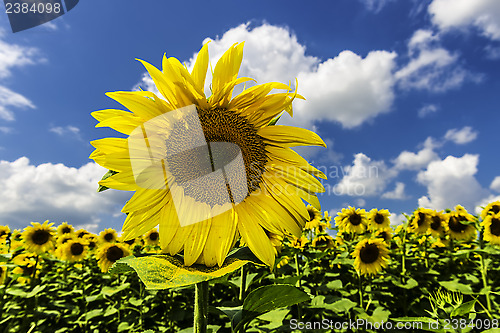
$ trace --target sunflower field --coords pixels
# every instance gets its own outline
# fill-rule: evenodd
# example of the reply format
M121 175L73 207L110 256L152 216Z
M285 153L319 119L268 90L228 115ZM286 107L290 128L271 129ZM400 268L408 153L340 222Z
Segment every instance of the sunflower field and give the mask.
M285 332L322 331L367 332L387 331L402 332L498 332L500 324L500 202L491 202L478 217L470 214L462 207L440 212L419 207L403 224L392 229L388 210L345 208L334 218L308 206L310 218L300 238L290 239L268 234L278 256L271 270L255 258L228 273L221 268L212 270L207 290L208 304L208 332ZM195 287L188 283L168 288L160 288L166 281L153 281L130 269L121 269L118 263L137 258L154 258L162 255L159 244L160 235L155 228L141 237L124 242L113 229L107 229L97 235L84 230L75 230L68 222L55 227L47 221L42 224L33 223L22 231L0 225L0 332L192 332ZM182 261L177 260L177 265L183 269Z

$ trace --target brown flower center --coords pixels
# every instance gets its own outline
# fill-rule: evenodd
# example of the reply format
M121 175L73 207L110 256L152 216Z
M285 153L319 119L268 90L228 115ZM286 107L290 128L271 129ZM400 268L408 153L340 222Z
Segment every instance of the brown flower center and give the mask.
M423 225L425 223L426 215L424 213L420 212L419 211L418 216L417 223L419 227Z
M230 202L240 202L253 191L259 189L267 160L264 141L257 133L256 128L248 122L246 118L233 111L221 109L207 110L197 109L197 113L207 144L199 145L199 139L194 134L191 142L187 142L191 138L186 138L186 130L185 123L192 124L199 123L196 114L186 115L186 122L180 121L174 124L166 143L166 151L179 152L168 157L167 161L169 170L175 180L184 190L184 194L213 207L217 204L222 205L228 203L228 193ZM222 174L224 181L215 181L211 174L217 171ZM196 147L183 151L178 147L187 147Z
M110 242L114 240L114 236L113 233L106 233L104 236L104 240L108 242Z
M432 216L432 221L430 225L431 229L435 231L439 231L441 227L441 221L440 217L436 216Z
M374 219L375 223L379 224L383 224L384 222L384 216L382 214L378 213L376 214Z
M356 213L354 213L349 217L349 221L352 225L356 226L360 224L361 224L362 219L360 215Z
M459 218L455 216L451 216L453 217L450 217L448 225L451 231L455 232L456 233L463 233L468 227L468 225L463 224L459 221L463 220L467 220L461 216L459 220Z
M115 245L113 246L112 246L107 250L106 255L107 260L114 262L120 259L124 256L124 254L123 250L119 247Z
M490 229L491 234L492 234L495 236L500 236L500 220L496 218L492 218L491 220Z
M366 244L360 251L360 258L362 262L366 264L370 264L376 262L379 257L380 253L380 251L377 245L375 244Z
M157 232L153 232L149 235L149 239L152 241L157 241L159 237L159 233Z
M62 234L72 233L71 232L71 228L69 227L65 227L61 230Z
M38 245L42 245L46 244L49 240L51 235L47 230L41 229L43 230L37 230L33 233L31 238L33 243L37 244Z
M73 243L70 248L72 255L77 256L82 254L84 250L84 246L82 244L78 243Z

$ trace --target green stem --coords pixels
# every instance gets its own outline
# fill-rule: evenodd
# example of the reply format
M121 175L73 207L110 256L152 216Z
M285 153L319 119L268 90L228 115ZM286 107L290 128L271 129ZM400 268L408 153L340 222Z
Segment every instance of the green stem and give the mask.
M358 272L358 285L359 301L359 305L362 309L363 307L363 298L362 281L362 275Z
M244 303L243 302L245 298L246 290L246 282L247 272L246 265L243 265L241 268L241 281L239 297L240 302Z
M143 295L144 293L144 289L142 281L139 281L140 288L140 292L139 297L141 301L140 305L139 306L139 311L140 315L139 322L139 327L141 331L143 328L143 303L144 299Z
M194 316L194 333L207 333L208 311L208 297L209 285L208 281L204 281L199 283L195 284L195 293Z
M298 277L297 286L299 288L301 288L300 268L299 261L299 257L297 252L295 255L295 257L296 273ZM299 302L297 305L297 310L298 318L301 319L302 317L302 312L301 305Z
M428 269L429 264L428 263L427 246L427 236L423 236L425 237L424 242L424 260L426 269Z
M484 257L484 253L480 253L481 261L481 273L483 285L483 287L485 290L485 294L487 305L488 312L490 312L491 314L492 308L491 309L490 291L488 290L487 273L487 265L485 264ZM482 249L484 248L483 231L484 230L481 230L479 240L480 248Z

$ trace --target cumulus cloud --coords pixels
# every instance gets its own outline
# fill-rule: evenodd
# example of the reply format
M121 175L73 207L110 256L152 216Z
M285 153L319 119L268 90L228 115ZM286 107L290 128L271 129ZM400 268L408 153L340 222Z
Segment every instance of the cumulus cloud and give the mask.
M66 221L74 225L98 225L103 217L119 211L124 202L130 198L130 193L111 190L100 193L96 192L98 182L107 170L92 162L78 168L68 167L62 164L47 163L38 165L31 164L28 158L22 157L14 161L0 161L0 212L2 212L2 223L7 224L12 228L23 228L33 221L42 222L48 220L59 223ZM113 221L105 220L105 226L111 225ZM115 220L116 227L120 226Z
M401 182L397 182L395 187L393 191L391 191L387 192L382 195L382 198L387 199L402 200L407 199L407 197L404 191L405 189L405 184Z
M419 118L423 118L431 114L435 113L439 110L439 106L438 106L434 104L428 104L423 106L418 110L418 114Z
M419 170L427 166L431 161L438 160L439 158L438 154L433 150L440 145L440 144L430 137L428 137L424 143L422 149L415 153L407 151L401 152L397 158L393 162L396 170Z
M342 52L335 57L321 61L316 57L306 54L306 47L299 43L296 36L288 28L265 24L252 28L246 23L226 31L222 36L212 40L207 38L204 42L210 41L209 50L212 67L224 52L232 45L237 42L245 41L244 56L239 75L241 77L248 76L254 78L260 83L274 81L294 83L297 77L299 84L298 90L308 101L296 101L294 109L294 119L283 117L280 123L297 125L312 128L314 121L327 120L338 122L347 128L353 128L382 113L390 111L394 98L393 88L395 81L393 74L396 56L395 52L373 51L364 57L347 50ZM151 79L145 74L140 84L144 90L156 91ZM209 84L212 74L208 71L205 92L209 95ZM197 53L185 63L188 68L192 68Z
M445 139L453 142L456 144L465 144L470 142L476 139L478 134L476 130L475 132L470 126L466 126L461 129L451 129L447 131L444 137Z
M492 181L490 185L490 189L496 191L496 192L500 192L500 176L496 176L498 177L495 177L493 181Z
M71 136L76 138L81 141L80 129L76 127L71 125L68 125L63 127L59 126L54 126L49 129L49 131L58 135L66 138Z
M430 30L420 29L415 32L408 42L408 52L409 62L394 74L400 86L404 89L408 89L427 90L435 92L440 92L459 87L465 80L479 81L481 76L472 74L463 68L458 61L459 57L457 53L452 53L441 46L439 42L439 36Z
M406 217L402 214L391 213L390 218L390 225L394 227L395 227L404 223L405 221L406 223Z
M4 86L0 85L0 119L8 121L13 121L15 118L14 114L11 109L11 107L18 108L35 108L32 102L25 97L9 89Z
M3 126L0 126L0 132L4 134L7 134L12 132L12 128Z
M44 61L44 58L39 57L37 49L8 43L2 39L4 33L0 29L0 80L9 77L12 72L12 68L35 64L35 63ZM8 121L13 121L15 118L12 108L34 108L33 103L25 97L9 89L0 83L0 119Z
M419 206L439 210L453 207L460 204L468 209L473 209L480 200L488 195L487 190L483 189L475 177L476 172L479 159L478 155L465 154L461 157L448 156L444 160L434 161L429 164L426 170L418 172L417 181L427 187L428 195L421 197L418 201Z
M440 29L446 31L452 29L464 29L470 27L474 27L478 29L482 35L494 40L500 40L500 2L497 0L433 0L428 9L433 23Z
M335 194L354 196L373 196L381 194L385 189L388 183L397 173L392 169L388 168L384 161L372 161L369 157L362 153L359 153L354 156L353 164L344 168L345 175L335 187L334 190Z

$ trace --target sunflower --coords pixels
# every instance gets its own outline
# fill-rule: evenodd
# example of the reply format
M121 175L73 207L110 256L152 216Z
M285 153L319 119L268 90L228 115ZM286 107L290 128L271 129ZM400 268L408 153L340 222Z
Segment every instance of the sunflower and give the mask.
M309 212L309 217L305 225L304 229L308 230L312 230L319 226L320 223L322 218L322 215L320 211L314 207L308 204L307 208L308 214Z
M367 215L368 220L368 224L372 230L380 230L389 227L390 223L390 213L389 211L385 209L379 210L375 208L370 211Z
M87 247L87 243L83 240L81 239L74 239L65 243L62 248L62 258L71 262L78 261L84 258L86 254Z
M454 208L456 209L448 214L445 224L450 235L451 239L462 240L467 240L473 238L476 233L476 230L473 224L461 223L464 222L475 222L475 217L469 214L462 206L458 205Z
M22 237L25 243L27 251L34 252L38 254L54 249L55 233L55 229L56 228L52 227L53 223L48 224L48 220L41 224L37 222L31 222L32 226L26 227L22 233Z
M90 234L87 230L83 229L79 229L79 230L75 232L76 237L79 238L83 238L85 235Z
M35 254L33 253L23 253L13 257L12 261L16 266L11 272L15 275L19 274L20 275L17 279L17 282L24 284L32 277L34 273L37 275L39 274L41 265L43 264L43 259Z
M158 245L160 241L159 238L159 234L156 228L152 229L145 234L143 238L145 243L145 245L153 246Z
M96 253L96 259L98 260L98 264L101 269L103 273L107 272L112 265L117 261L122 258L131 255L129 251L126 247L119 243L105 243L100 246Z
M302 235L299 239L298 237L293 237L293 239L291 243L291 247L302 250L306 247L306 245L309 241L306 236Z
M10 228L7 226L1 226L0 224L0 241L2 240L6 240L8 237L10 233Z
M59 226L57 228L57 235L61 236L62 235L69 234L73 234L74 232L74 227L66 222L64 222Z
M371 274L375 275L388 265L389 257L389 251L387 246L381 238L377 238L375 239L364 239L357 244L352 255L355 259L354 263L355 269L363 275Z
M410 221L409 228L410 231L413 232L417 234L422 234L426 233L428 229L431 222L430 221L431 216L434 214L434 211L430 209L424 208L418 208L414 213Z
M87 245L88 249L92 251L93 250L97 247L98 241L99 241L97 236L93 234L89 233L84 236L83 239Z
M159 225L160 243L163 251L173 255L183 251L185 266L197 263L209 266L222 265L228 252L240 237L260 260L272 267L275 259L274 248L266 233L300 236L309 215L302 199L320 210L317 192L324 192L324 187L316 177L327 178L289 147L304 145L326 146L319 136L309 130L272 124L285 111L292 113L292 101L301 96L291 92L291 86L275 82L253 86L232 97L233 88L251 78L237 78L243 55L243 42L229 48L218 61L213 71L211 88L212 94L208 99L204 93L205 79L208 66L208 44L204 45L198 55L191 73L175 58L163 57L163 72L141 60L162 96L147 91L115 92L106 94L132 112L111 109L93 112L93 116L99 121L98 127L110 127L128 136L127 138L106 138L90 142L96 149L90 156L96 163L116 173L99 182L100 186L136 192L121 211L128 214L123 226L124 239L136 238ZM275 88L286 92L269 94Z
M334 246L334 240L331 236L327 235L320 235L313 239L312 244L313 247L323 251L327 249L335 247Z
M108 228L100 232L99 237L99 241L102 243L113 243L117 241L118 237L116 230L115 230L111 228Z
M337 213L338 216L335 217L335 221L338 227L340 232L355 233L363 233L366 229L367 223L367 219L366 210L349 206L349 209L343 208L342 207L342 211Z
M433 212L431 216L430 217L430 222L428 230L428 233L437 237L441 237L445 235L444 223L446 219L445 213L441 212Z
M275 251L275 255L276 255L280 254L283 246L283 236L278 234L270 233L272 232L267 232L268 237Z
M386 244L390 244L391 242L394 231L393 230L391 227L385 227L387 228L379 229L377 230L374 235L375 238L381 238Z
M495 214L488 214L485 219L480 223L484 228L483 239L493 244L500 245L500 212Z
M481 219L484 220L485 220L488 215L494 215L499 213L500 211L500 201L496 201L488 204L482 211L480 215Z

